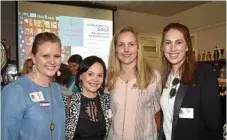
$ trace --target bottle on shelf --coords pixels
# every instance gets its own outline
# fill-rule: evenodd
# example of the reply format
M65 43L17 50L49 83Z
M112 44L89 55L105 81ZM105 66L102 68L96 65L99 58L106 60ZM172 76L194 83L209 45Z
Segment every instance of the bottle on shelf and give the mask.
M215 46L213 57L214 57L214 60L219 60L219 50L218 46Z
M219 51L220 55L219 60L223 60L226 59L224 55L225 51L225 49L223 48L221 49L219 49Z
M199 50L197 57L197 61L201 61L201 55Z
M205 49L202 55L202 61L206 61L206 52Z
M206 59L207 61L211 61L211 52L209 48L208 51L206 55Z

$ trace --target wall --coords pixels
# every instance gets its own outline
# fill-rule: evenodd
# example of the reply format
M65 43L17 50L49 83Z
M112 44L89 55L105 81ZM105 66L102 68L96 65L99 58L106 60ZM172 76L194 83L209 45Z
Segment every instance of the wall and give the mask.
M197 51L204 52L202 51L207 50L209 49L213 50L215 46L217 46L221 48L226 48L226 24L220 24L222 25L207 28L200 30L197 31L197 39L198 37L197 44Z
M116 11L115 16L115 30L117 30L123 26L128 25L135 27L139 33L143 33L149 35L160 35L162 29L167 23L172 22L180 22L187 25L192 31L197 34L197 44L196 51L198 50L202 51L213 46L217 45L221 47L226 47L226 1L215 1L214 2L210 2L188 10L170 17L164 17L155 15L140 13L133 12L121 10ZM1 30L2 38L6 38L12 47L11 51L12 59L16 60L16 33L15 28L16 30L15 18L16 20L15 2L9 1L7 2L1 2L1 26L2 26ZM151 63L153 64L155 68L160 69L161 67L160 58L150 58Z
M226 1L213 1L193 8L180 13L170 17L154 16L156 15L137 13L128 11L118 10L115 17L116 21L115 28L118 29L125 25L130 25L136 28L139 33L143 33L149 35L160 35L164 26L171 22L179 22L188 26L192 34L196 35L196 40L197 40L195 48L196 52L210 48L216 45L226 47ZM161 58L149 58L150 62L156 69L161 70Z
M166 18L162 16L153 15L144 13L140 13L128 11L122 10L117 10L115 14L115 27L116 31L122 27L128 25L133 27L140 33L155 34L160 32L160 31L166 23Z
M0 20L1 28L1 39L5 38L7 40L7 44L11 46L11 58L12 60L16 60L16 27L16 11L15 6L16 8L16 3L12 1L3 1L5 2L1 2L1 22Z
M168 18L168 22L178 22L182 23L186 25L191 29L189 30L193 30L201 28L226 22L226 2L224 1L214 1L212 2L206 3L185 11L177 14L173 16Z
M179 22L184 24L190 28L192 34L193 32L196 36L196 40L197 40L195 48L196 53L197 55L199 51L202 52L205 50L212 49L217 45L221 47L221 48L225 48L226 46L226 2L224 1L213 1L193 8L180 13L168 18L168 22Z

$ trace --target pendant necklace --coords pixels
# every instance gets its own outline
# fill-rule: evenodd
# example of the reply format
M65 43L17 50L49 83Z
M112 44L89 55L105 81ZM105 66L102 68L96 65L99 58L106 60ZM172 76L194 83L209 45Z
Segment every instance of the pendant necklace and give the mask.
M53 135L52 134L55 128L55 125L53 121L54 119L54 112L53 99L51 87L52 84L50 84L49 91L50 92L51 104L50 104L52 112L52 120L50 122L49 128L51 132L51 140L53 140ZM47 112L48 112L49 116L51 117L50 113L48 111L44 110ZM40 95L38 93L38 95L40 99Z
M50 122L49 128L51 132L51 140L53 140L53 135L52 134L55 128L55 125L53 121L54 119L54 111L53 100L52 89L51 91L52 87L52 83L50 83L49 90L50 94L51 102L50 106L52 111L52 120ZM31 74L32 80L35 84L36 84L34 80L34 76L32 75ZM47 111L49 115L51 118L51 115L48 111L45 110L46 113ZM40 95L38 93L39 99L41 99Z
M52 84L51 82L50 87L51 100L51 104L52 116L52 120L50 124L51 138L53 140L53 138L52 134L55 128L55 124L53 123L54 117L54 110L53 97L51 87L52 89Z

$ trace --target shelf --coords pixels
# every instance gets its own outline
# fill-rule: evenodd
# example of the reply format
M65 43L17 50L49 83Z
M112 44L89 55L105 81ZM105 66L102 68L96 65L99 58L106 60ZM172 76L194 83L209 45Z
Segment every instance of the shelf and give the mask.
M218 78L219 85L226 85L226 79L220 78Z

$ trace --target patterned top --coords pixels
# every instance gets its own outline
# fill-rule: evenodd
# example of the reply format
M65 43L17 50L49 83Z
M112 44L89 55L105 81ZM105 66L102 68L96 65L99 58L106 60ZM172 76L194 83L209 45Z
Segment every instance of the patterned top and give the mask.
M108 140L157 140L157 128L155 120L155 115L160 109L159 101L160 99L162 87L161 86L161 78L159 72L155 69L156 78L154 82L150 83L146 89L140 90L135 88L136 78L126 83L118 77L115 87L111 92L110 90L111 96L111 107L113 115L113 120L109 135Z
M81 93L77 93L72 95L71 100L69 107L69 112L66 113L68 114L66 117L66 125L65 136L65 140L72 140L74 136L75 132L76 129L78 124L79 118L81 111L80 113L81 107ZM110 95L106 93L102 93L104 94L99 94L99 98L101 103L101 106L103 113L105 121L106 128L106 132L104 140L106 140L109 130L111 123L112 114L110 108ZM64 96L63 98L65 105L67 105L68 97L69 96Z

